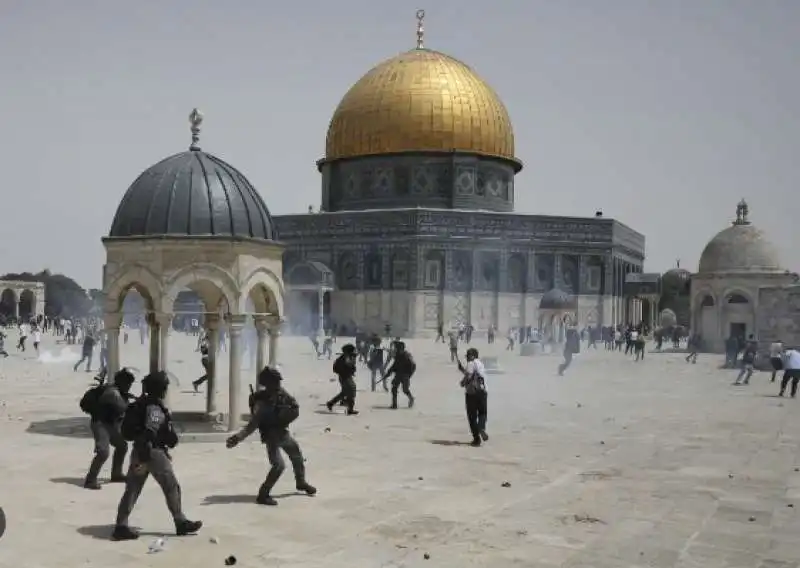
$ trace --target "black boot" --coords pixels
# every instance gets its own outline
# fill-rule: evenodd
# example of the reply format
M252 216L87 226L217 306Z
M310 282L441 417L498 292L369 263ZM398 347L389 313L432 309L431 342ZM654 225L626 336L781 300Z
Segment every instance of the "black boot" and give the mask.
M83 486L86 489L94 490L98 490L102 489L102 487L97 480L92 480L86 479Z
M333 412L333 403L329 401L329 402L326 403L326 406L329 412Z
M121 473L112 473L111 477L110 478L110 483L124 483L128 480L127 479L126 475Z
M276 500L272 497L270 495L268 492L264 493L260 492L256 499L256 503L261 505L272 506L277 506L278 504Z
M396 409L398 408L397 401L397 397L398 396L394 395L392 396L392 400L390 408L392 409Z
M317 489L313 486L308 483L304 480L298 480L296 483L296 487L297 491L303 492L310 496L317 494Z
M411 395L409 393L408 398L408 407L409 409L413 408L413 407L415 403L415 398Z
M111 539L115 541L124 541L135 540L139 538L139 533L133 530L126 525L116 525L112 533Z
M191 535L197 533L201 529L203 525L202 521L192 521L187 519L183 519L175 522L176 532L176 536L182 536Z

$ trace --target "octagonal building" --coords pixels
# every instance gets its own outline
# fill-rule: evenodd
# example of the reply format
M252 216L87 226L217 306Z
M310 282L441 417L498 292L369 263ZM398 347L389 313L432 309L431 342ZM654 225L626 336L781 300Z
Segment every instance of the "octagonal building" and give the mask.
M478 329L538 326L541 298L553 289L573 297L571 319L579 325L611 325L636 319L621 297L626 273L643 271L645 236L600 213L588 218L515 214L515 176L524 166L516 154L511 116L497 93L466 64L448 55L423 46L421 18L415 48L379 63L356 82L339 102L328 127L325 156L317 162L322 184L320 212L274 217L279 238L285 244L284 267L289 325L297 332L312 333L322 326L379 331L390 325L392 333L408 337L435 334L439 326L471 325Z

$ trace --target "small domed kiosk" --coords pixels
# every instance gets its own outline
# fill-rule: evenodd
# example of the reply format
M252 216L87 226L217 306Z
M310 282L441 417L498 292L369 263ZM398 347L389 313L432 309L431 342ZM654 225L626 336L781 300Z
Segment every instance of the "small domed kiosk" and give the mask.
M700 334L705 349L714 352L724 352L725 340L731 336L743 340L752 334L756 335L759 289L768 286L784 286L792 283L794 276L782 267L777 250L763 231L753 225L749 218L749 205L742 199L737 205L735 218L731 225L714 236L707 244L701 255L698 272L691 277L691 325L693 332Z
M203 116L196 108L190 115L192 142L189 150L166 158L144 171L131 185L120 202L108 236L102 240L107 253L103 277L105 297L105 326L108 348L108 369L112 374L120 368L119 333L123 318L122 305L128 290L135 289L145 300L150 341L149 371L168 371L170 334L178 293L188 287L199 297L204 307L203 324L210 336L209 366L205 415L217 417L217 356L220 329L228 330L230 360L227 421L228 431L239 427L244 394L241 383L242 332L249 318L253 319L257 331L256 372L266 364L266 341L269 336L269 363L277 363L279 338L284 304L284 286L282 280L282 245L277 241L275 228L266 204L246 177L230 164L200 149L199 137Z
M576 322L577 320L576 316L577 304L575 297L559 289L554 288L545 293L542 297L539 304L539 327L543 334L550 337L553 341L560 342L563 340L567 326Z

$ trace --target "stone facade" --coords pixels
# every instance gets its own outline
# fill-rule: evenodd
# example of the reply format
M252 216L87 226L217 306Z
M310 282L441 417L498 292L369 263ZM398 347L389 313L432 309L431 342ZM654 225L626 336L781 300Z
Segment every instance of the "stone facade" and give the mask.
M759 289L757 299L759 307L756 322L756 328L759 340L763 343L771 343L778 340L783 341L786 346L800 347L800 285L794 284L789 286L766 286Z
M713 274L697 273L692 277L691 288L691 305L692 329L702 336L705 350L718 353L723 353L725 340L733 334L745 338L752 334L760 341L766 341L762 334L766 328L760 323L764 317L771 318L782 308L771 309L761 303L762 289L779 290L795 282L795 275L790 273L759 274L737 273L721 273Z
M41 282L32 282L5 280L0 281L0 298L3 304L13 307L13 312L11 315L17 318L26 316L34 318L44 314L45 304L45 285ZM21 306L28 309L29 313L22 313Z
M297 282L293 288L292 271L296 266L311 261L327 266L335 281L327 306L330 322L379 331L388 323L398 333L408 337L434 334L440 321L446 325L459 322L484 329L493 324L501 330L518 326L539 326L539 301L550 289L560 289L576 297L578 325L623 323L628 316L622 296L625 273L641 272L644 256L644 236L611 219L558 217L461 210L409 208L373 211L354 211L274 217L280 239L286 247L284 266L287 289L287 317L315 321L304 309L315 302L315 298L299 298L308 290L298 290L309 282Z

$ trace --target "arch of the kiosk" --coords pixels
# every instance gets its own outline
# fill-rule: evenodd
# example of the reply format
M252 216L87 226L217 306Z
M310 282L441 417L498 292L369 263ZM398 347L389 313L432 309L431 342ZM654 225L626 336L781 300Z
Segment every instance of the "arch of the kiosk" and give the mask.
M286 269L284 278L287 294L287 312L291 326L302 327L304 331L315 330L317 334L322 335L328 326L326 321L330 318L331 303L330 294L335 288L335 276L333 271L322 262L310 260L294 263Z
M278 346L284 310L284 289L281 277L264 267L257 268L244 278L237 278L217 265L196 263L162 279L144 266L130 266L105 286L104 328L108 351L108 370L111 375L120 369L119 344L119 332L124 318L123 303L128 292L135 289L144 301L149 329L149 372L168 371L170 330L175 312L175 302L179 293L187 289L192 290L200 299L204 307L203 325L209 337L209 368L206 392L206 416L217 417L216 384L220 328L225 326L229 339L229 387L228 430L235 431L241 423L240 396L241 390L242 331L251 317L257 330L256 373L267 364L265 344L269 339L269 365L278 365Z
M12 281L0 280L0 314L13 317L17 320L33 318L44 313L45 301L45 285L40 282Z

